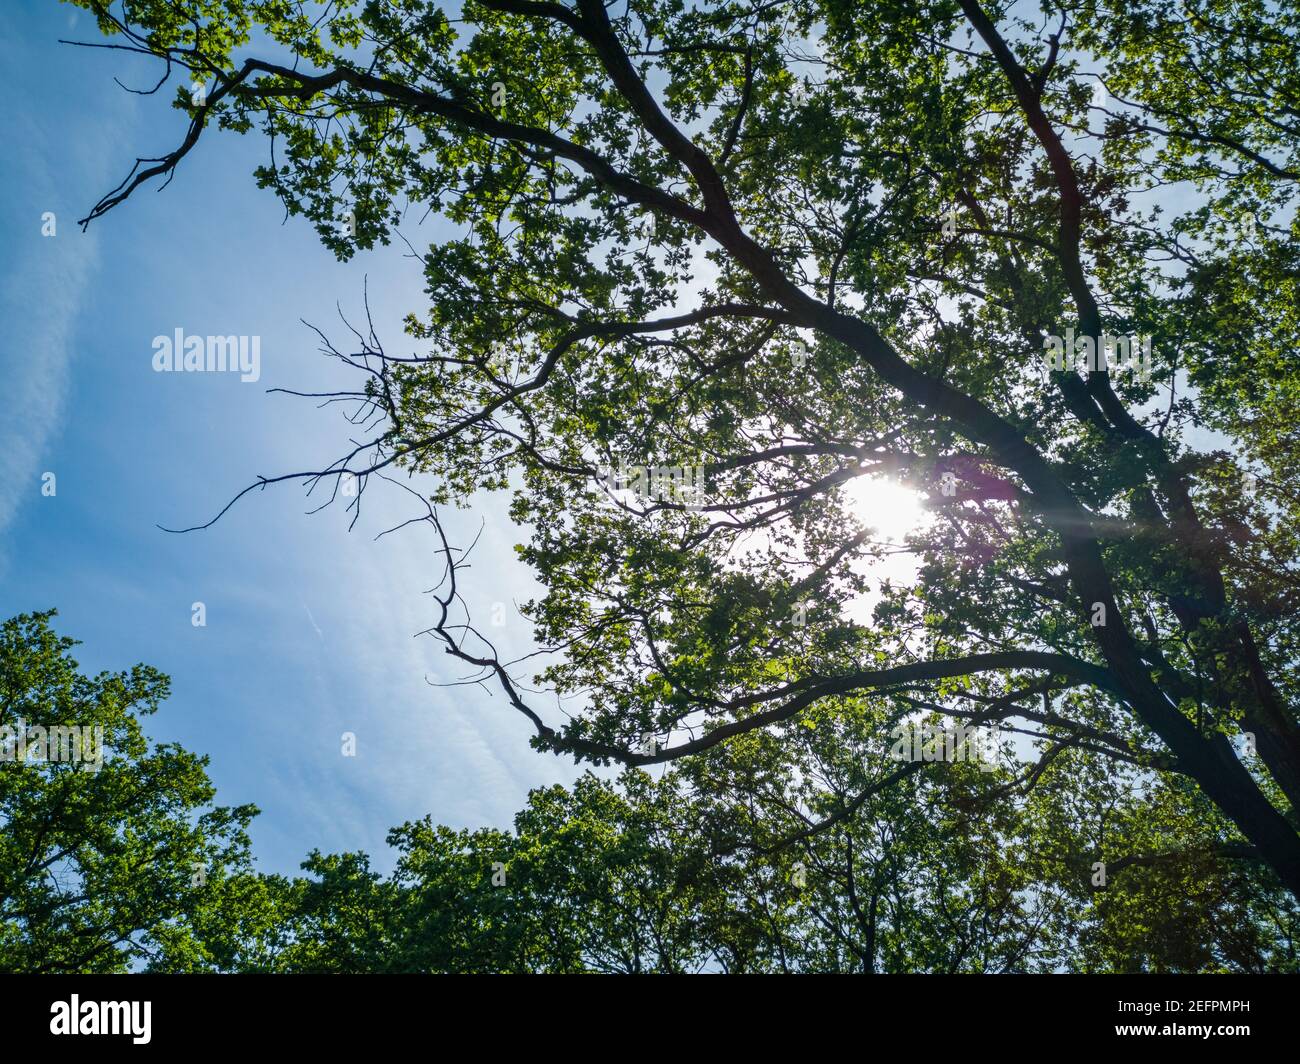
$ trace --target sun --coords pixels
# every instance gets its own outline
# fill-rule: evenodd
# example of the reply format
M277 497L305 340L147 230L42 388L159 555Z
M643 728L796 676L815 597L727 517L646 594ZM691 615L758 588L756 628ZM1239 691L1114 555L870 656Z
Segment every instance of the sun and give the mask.
M933 517L918 493L890 478L863 476L847 482L845 493L848 506L862 523L875 531L877 541L901 546L908 535L924 528Z

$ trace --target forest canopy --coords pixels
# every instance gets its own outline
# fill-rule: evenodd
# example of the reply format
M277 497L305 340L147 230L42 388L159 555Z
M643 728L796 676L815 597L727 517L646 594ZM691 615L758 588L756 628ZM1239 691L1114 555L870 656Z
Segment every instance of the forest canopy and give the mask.
M75 641L57 634L49 613L11 618L0 635L0 674L7 722L19 715L31 728L66 719L96 720L107 735L103 765L96 773L53 757L0 761L0 970L9 972L576 973L1295 971L1300 909L1261 862L1238 860L1222 843L1231 829L1194 787L1174 777L1153 788L1081 750L1063 752L1022 797L1013 774L967 762L899 764L879 738L887 710L854 700L817 724L748 735L657 776L633 767L614 780L587 773L573 786L535 789L510 830L451 828L425 818L391 830L379 874L366 853L309 854L296 877L257 872L247 832L258 809L217 807L205 757L147 739L143 719L163 708L168 680L149 667L85 677L71 655ZM1083 858L1102 839L1125 858L1112 862L1103 886ZM831 830L814 830L809 816L837 817Z
M1300 888L1300 690L1297 686L1297 192L1300 83L1295 10L1252 0L895 3L470 0L458 7L417 0L301 5L280 0L73 0L96 14L108 48L150 56L188 131L92 206L83 225L129 224L135 192L187 178L198 142L238 134L267 142L255 180L342 260L397 240L417 255L426 298L400 322L369 321L324 348L356 370L349 417L370 435L316 469L255 479L244 493L297 482L353 507L366 491L406 489L444 564L428 635L531 722L536 748L597 769L572 790L536 791L511 834L409 824L393 832L398 871L377 877L361 855L310 858L311 881L256 880L276 944L212 948L202 962L306 969L615 970L1264 970L1294 966L1291 929ZM524 563L543 590L521 608L538 654L504 660L462 597L472 572L439 515L487 492L508 493ZM879 485L905 489L926 505L901 546L872 531ZM992 736L975 758L946 731Z

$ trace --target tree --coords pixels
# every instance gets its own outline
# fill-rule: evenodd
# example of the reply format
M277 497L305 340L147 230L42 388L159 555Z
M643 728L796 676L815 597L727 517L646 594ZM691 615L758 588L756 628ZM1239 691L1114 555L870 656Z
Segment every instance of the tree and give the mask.
M207 95L177 94L191 126L178 148L137 166L84 220L89 225L156 178L171 178L206 131L263 132L276 148L256 177L342 257L391 239L410 204L438 212L461 232L421 254L430 305L404 322L410 354L388 354L372 326L344 356L363 374L356 417L380 421L378 434L322 469L271 479L332 486L405 472L433 475L427 518L441 538L436 505L465 502L475 490L509 488L544 595L523 610L552 661L536 677L570 703L562 724L526 696L518 675L460 611L464 556L440 538L447 570L434 632L452 655L499 682L546 750L635 767L708 754L852 695L883 699L885 728L919 710L1031 728L1059 765L1080 749L1109 759L1115 788L1129 766L1180 800L1184 818L1207 809L1178 789L1186 779L1235 831L1219 855L1262 862L1300 896L1300 735L1296 714L1296 360L1297 13L1254 0L1168 5L1150 0L1087 0L1023 17L1010 4L960 0L854 5L806 0L719 3L467 0L456 19L426 0L306 7L248 0L141 0L122 8L82 0L114 41L204 81ZM844 500L848 483L887 475L931 496L936 520L911 541L923 567L915 584L881 587L869 624L853 611L882 553ZM1227 450L1198 448L1192 431L1208 425L1231 438Z
M399 853L395 872L387 880L370 872L365 855L313 856L303 867L318 880L296 880L297 890L280 913L293 945L276 955L272 965L278 971L495 972L678 972L698 970L710 951L694 902L700 894L679 879L680 854L668 843L677 838L666 815L670 788L658 788L640 772L621 791L588 775L571 792L559 787L535 791L516 818L514 834L487 828L472 832L435 825L427 818L393 830L388 841Z
M56 635L50 626L54 611L12 617L0 629L0 970L11 972L124 972L166 954L176 962L197 950L191 921L227 889L230 876L252 875L246 828L258 811L254 806L211 807L214 790L205 772L207 761L174 744L150 743L141 729L141 718L155 712L168 691L167 677L142 664L126 672L84 676L69 654L76 641Z
M266 877L246 888L275 900L261 925L221 909L198 936L215 970L295 972L821 972L825 973L1122 971L1137 972L1295 971L1300 908L1258 862L1216 860L1214 848L1231 829L1213 810L1182 808L1205 800L1191 787L1176 793L1113 784L1104 759L1073 749L1043 769L1043 780L1021 802L1014 772L954 761L917 772L878 742L882 706L844 703L815 729L786 724L778 736L755 732L673 768L658 779L632 768L614 782L587 774L572 788L536 789L510 830L455 830L423 819L390 832L397 867L387 876L376 874L365 854L310 855L301 878ZM1112 862L1106 884L1070 854L1097 850L1104 842L1133 856Z
M510 829L454 829L425 818L390 831L395 870L382 876L365 853L309 854L300 877L256 872L245 833L256 809L215 807L203 760L170 745L151 745L140 726L166 695L168 679L147 666L87 679L67 654L74 642L51 632L49 612L6 621L0 658L6 740L24 734L23 756L0 761L0 970L44 972L696 972L1295 971L1300 909L1260 861L1235 860L1232 826L1177 776L1153 789L1136 770L1118 784L1105 757L1080 748L1047 752L1031 786L1004 748L981 759L906 760L884 733L890 702L857 696L821 703L816 718L749 733L654 776L633 767L615 781L586 774L573 786L536 789ZM70 723L105 730L102 745L80 743L78 761L37 740ZM1121 852L1101 886L1081 853ZM925 723L936 736L940 713Z

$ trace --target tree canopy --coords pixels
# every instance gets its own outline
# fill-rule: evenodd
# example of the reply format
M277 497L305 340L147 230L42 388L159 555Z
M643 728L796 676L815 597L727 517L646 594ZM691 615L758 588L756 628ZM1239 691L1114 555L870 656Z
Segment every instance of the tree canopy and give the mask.
M247 829L257 808L212 806L215 791L206 774L206 760L174 744L149 742L141 723L168 697L168 679L148 665L92 677L81 674L70 652L77 642L51 630L52 611L7 619L0 630L0 971L120 973L172 952L186 939L189 918L223 890L223 884L240 873L252 874ZM45 744L55 728L89 729L88 742Z
M431 633L533 722L536 747L600 765L672 766L661 781L618 792L605 816L640 818L644 804L730 823L701 867L743 868L746 885L700 901L694 919L731 928L737 908L772 927L720 953L770 963L894 968L1071 962L1098 967L1219 963L1179 952L1164 903L1275 907L1278 886L1300 897L1300 729L1297 725L1296 183L1300 94L1296 11L1255 0L1123 0L1035 5L946 0L901 3L468 0L458 10L425 0L299 5L272 0L74 0L95 13L113 45L159 58L191 123L180 145L137 166L84 220L116 218L136 189L184 176L193 145L222 131L267 137L268 161L255 176L340 257L420 233L411 220L435 213L450 236L417 246L428 300L398 325L371 322L336 353L358 370L355 417L374 434L323 468L259 480L370 487L404 473L446 563ZM506 490L542 595L522 608L546 663L504 661L464 608L465 553L444 534L438 507L469 504L480 490ZM850 489L886 477L928 498L933 518L909 538L916 579L880 580L887 556ZM994 771L941 761L879 761L893 728L923 719L1002 728ZM406 865L438 868L415 896L440 921L438 875L497 843L408 826L395 837ZM744 891L799 859L820 905L788 943L771 893ZM608 854L637 864L634 904L695 887L684 846L661 872L651 832L643 855ZM675 967L695 959L675 908L631 956ZM575 835L608 788L594 782L565 799L535 797L519 838L571 801ZM320 866L327 888L362 895L399 887L349 860ZM1030 958L1016 937L1052 905L1063 937ZM1135 896L1089 895L1095 865L1149 885ZM956 898L992 925L941 934ZM535 945L517 926L496 948L523 959ZM1247 932L1213 949L1255 956L1259 943Z
M1175 777L1151 788L1133 770L1116 778L1105 761L1079 748L1062 753L1025 794L1011 770L967 762L900 763L881 736L888 709L853 698L812 728L792 723L741 737L658 776L633 767L614 780L587 773L573 786L536 789L510 829L453 829L426 818L392 830L382 875L366 853L310 854L294 878L256 871L246 832L257 809L216 807L204 759L146 737L141 719L161 708L168 680L147 666L92 678L82 675L47 612L6 621L0 652L5 728L94 720L106 729L99 769L33 756L0 762L0 970L32 972L521 973L774 972L1295 971L1300 908L1261 861L1238 861L1224 843L1231 827L1193 787ZM1111 864L1105 884L1077 857L1102 843L1131 855ZM818 829L813 816L835 817L834 830Z

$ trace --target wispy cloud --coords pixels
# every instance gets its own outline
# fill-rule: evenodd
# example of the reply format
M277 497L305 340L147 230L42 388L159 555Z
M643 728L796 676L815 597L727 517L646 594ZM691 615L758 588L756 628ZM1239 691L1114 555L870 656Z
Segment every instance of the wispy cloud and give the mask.
M40 498L40 475L64 410L74 353L75 323L84 290L93 273L96 257L94 239L58 242L58 237L45 239L47 247L30 245L13 260L0 292L0 314L9 325L5 377L10 399L7 416L0 430L0 480L10 488L0 495L0 533L8 526L22 504ZM39 233L39 215L33 218L32 232Z
M92 123L88 118L71 118L57 109L58 101L44 93L37 99L31 76L40 61L20 46L26 34L12 31L7 19L0 23L0 87L7 102L0 129L9 163L0 234L8 252L0 281L0 315L6 323L6 341L0 358L9 400L0 430L0 480L7 488L0 496L0 533L10 525L22 506L40 502L41 473L49 470L50 449L64 414L74 365L78 320L87 288L93 281L99 256L97 239L76 229L74 203L86 196L86 188L104 189L109 159L118 159L117 147L132 105L118 100ZM53 216L53 235L43 234L48 213ZM0 552L0 571L7 558Z

